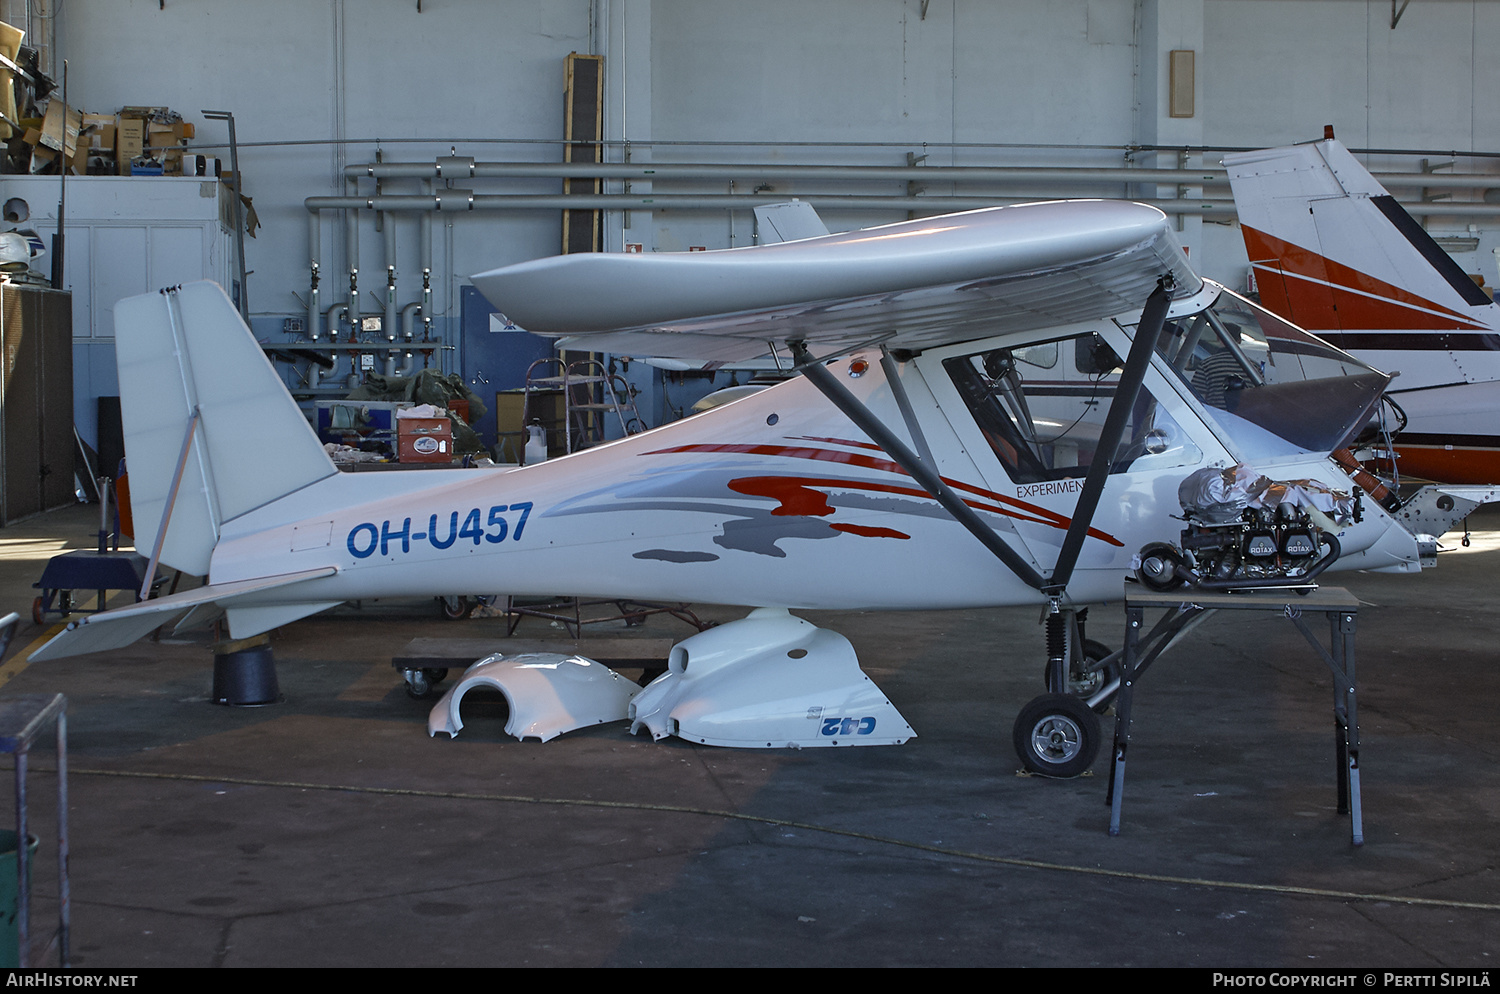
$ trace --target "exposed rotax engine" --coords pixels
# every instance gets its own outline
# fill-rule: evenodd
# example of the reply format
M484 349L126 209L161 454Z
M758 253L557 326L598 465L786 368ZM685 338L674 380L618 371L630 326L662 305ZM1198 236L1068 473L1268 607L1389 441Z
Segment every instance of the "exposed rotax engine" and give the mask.
M1312 587L1316 577L1337 559L1341 551L1335 530L1362 517L1358 490L1348 496L1309 479L1279 483L1257 475L1240 465L1226 469L1201 470L1189 476L1178 490L1186 524L1177 545L1161 542L1148 544L1140 552L1135 572L1142 585L1161 593L1187 584L1212 591L1259 587Z

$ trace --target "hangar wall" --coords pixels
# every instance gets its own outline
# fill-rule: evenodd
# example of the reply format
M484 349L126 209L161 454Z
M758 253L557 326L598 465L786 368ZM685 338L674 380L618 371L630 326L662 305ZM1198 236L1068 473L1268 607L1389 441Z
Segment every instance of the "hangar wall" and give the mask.
M1409 7L1394 30L1387 0L1072 0L1002 4L970 0L500 0L268 0L246 5L207 0L30 0L33 10L55 8L56 64L68 59L71 103L98 112L133 104L168 105L199 125L196 146L224 143L224 124L201 119L201 109L230 110L236 117L243 175L263 227L247 242L248 296L257 333L279 332L283 316L301 316L308 283L308 197L376 192L374 181L346 185L344 167L372 161L429 162L451 152L485 161L558 161L561 148L563 58L572 51L605 55L606 160L639 162L766 162L899 165L924 154L929 164L1100 166L1217 164L1214 153L1125 153L1134 145L1253 147L1316 138L1330 122L1351 148L1497 149L1499 70L1477 55L1500 45L1500 4L1475 0L1429 0ZM450 334L458 328L461 288L470 273L559 251L558 212L507 210L437 215L431 235L437 327ZM749 211L632 211L606 215L605 250L639 242L646 251L749 244ZM1232 223L1183 217L1182 235L1200 269L1237 287L1244 282L1245 256ZM1196 53L1195 114L1176 119L1166 111L1167 54L1175 48ZM1496 222L1480 218L1432 219L1432 228L1478 234L1479 248L1456 258L1495 283ZM337 212L326 212L319 227L327 300L345 288L344 225ZM420 232L415 215L394 213L402 304L416 298ZM362 310L376 310L365 289L383 293L383 235L367 215L360 230ZM1046 195L1198 196L1201 190L1103 184ZM826 217L835 230L902 218L890 211L841 211ZM558 180L530 179L474 187L521 193L557 193ZM655 190L744 194L746 184L681 181ZM382 182L382 193L420 193L420 180ZM605 192L650 193L652 184L610 181ZM1465 158L1461 170L1500 171L1500 160ZM777 195L797 196L802 186L794 181L772 184Z

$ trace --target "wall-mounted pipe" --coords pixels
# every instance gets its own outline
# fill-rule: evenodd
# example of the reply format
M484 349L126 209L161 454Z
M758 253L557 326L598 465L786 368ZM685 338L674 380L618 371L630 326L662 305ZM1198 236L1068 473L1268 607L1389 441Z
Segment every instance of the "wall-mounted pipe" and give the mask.
M348 307L348 318L350 325L350 340L355 341L360 330L360 313L358 283L359 251L359 223L357 209L348 209L345 214L346 248L349 280ZM353 182L346 180L346 188L353 192Z
M345 303L334 303L327 308L324 313L329 340L336 343L338 336L339 313L348 314L348 308ZM336 350L329 354L333 364L322 376L323 379L330 380L334 379L337 374L339 354Z
M432 256L432 215L424 211L419 217L419 246L423 283L421 305L424 324L422 340L430 342L433 319L433 311L431 277L433 263ZM424 186L430 190L433 184L429 180ZM408 329L407 340L411 341L411 333Z
M610 194L550 195L471 195L467 198L469 211L508 210L562 210L566 209L651 211L656 210L750 210L759 205L786 202L787 195ZM1037 198L926 195L903 197L798 194L797 198L819 210L900 211L935 214L1033 201ZM417 195L389 195L380 197L310 197L303 202L309 211L328 209L403 211L438 211L434 198ZM1233 200L1132 198L1137 202L1157 207L1165 213L1229 218L1236 216ZM1500 203L1462 202L1397 201L1413 216L1500 216Z
M384 306L383 329L388 341L395 341L397 332L397 294L396 247L395 226L392 219L382 215L382 222L384 237L387 279Z
M560 163L476 162L465 160L473 165L463 178L513 179L524 178L591 178L652 181L671 180L810 180L1025 184L1071 185L1109 183L1180 185L1228 185L1227 171L1218 168L1174 169L1107 167L874 166L743 163ZM1500 188L1500 174L1412 173L1374 173L1385 187ZM456 178L456 170L443 170L442 161L431 163L374 163L345 166L345 179Z
M467 194L462 200L466 211L595 209L612 210L749 210L758 205L786 202L787 194L737 194L733 195L695 194L559 194L523 195L475 194L471 191L446 191ZM816 208L831 210L947 212L1034 201L1036 197L1022 198L965 195L869 196L798 194L797 199L810 203ZM454 208L440 206L438 196L414 195L385 195L378 197L309 197L303 202L310 212L328 209L438 212ZM1154 205L1168 213L1213 214L1233 215L1232 200L1205 200L1142 199L1137 202Z
M309 214L309 243L310 287L307 308L307 333L311 341L318 342L321 331L321 312L319 304L319 294L321 246L321 218L319 213L315 212Z
M411 302L401 309L401 326L404 339L409 343L413 341L414 335L414 315L423 311L423 304L416 302Z

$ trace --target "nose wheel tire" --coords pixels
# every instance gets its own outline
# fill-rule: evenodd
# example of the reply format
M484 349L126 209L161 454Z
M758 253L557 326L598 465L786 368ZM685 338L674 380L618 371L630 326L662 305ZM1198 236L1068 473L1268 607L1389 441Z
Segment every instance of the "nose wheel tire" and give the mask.
M1013 745L1025 768L1034 773L1056 778L1076 777L1092 766L1097 757L1101 736L1100 717L1079 699L1067 694L1045 694L1034 699L1021 710L1013 729Z

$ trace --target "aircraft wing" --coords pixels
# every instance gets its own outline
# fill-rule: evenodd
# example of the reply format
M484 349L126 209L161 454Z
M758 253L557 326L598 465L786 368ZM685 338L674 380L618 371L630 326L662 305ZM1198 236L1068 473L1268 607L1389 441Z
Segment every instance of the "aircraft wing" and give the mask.
M35 662L85 653L123 648L190 608L210 603L228 601L247 595L332 575L338 570L330 566L281 575L209 585L95 614L82 616L32 654L29 661Z
M922 349L1015 331L1101 318L1139 309L1162 275L1173 273L1178 297L1196 293L1202 285L1177 242L1166 216L1154 207L1121 201L1064 201L991 208L782 243L708 252L647 254L585 253L535 260L476 275L471 281L494 305L527 331L566 338L568 347L625 354L740 361L768 354L771 344L800 339L825 354L876 340L894 348Z

